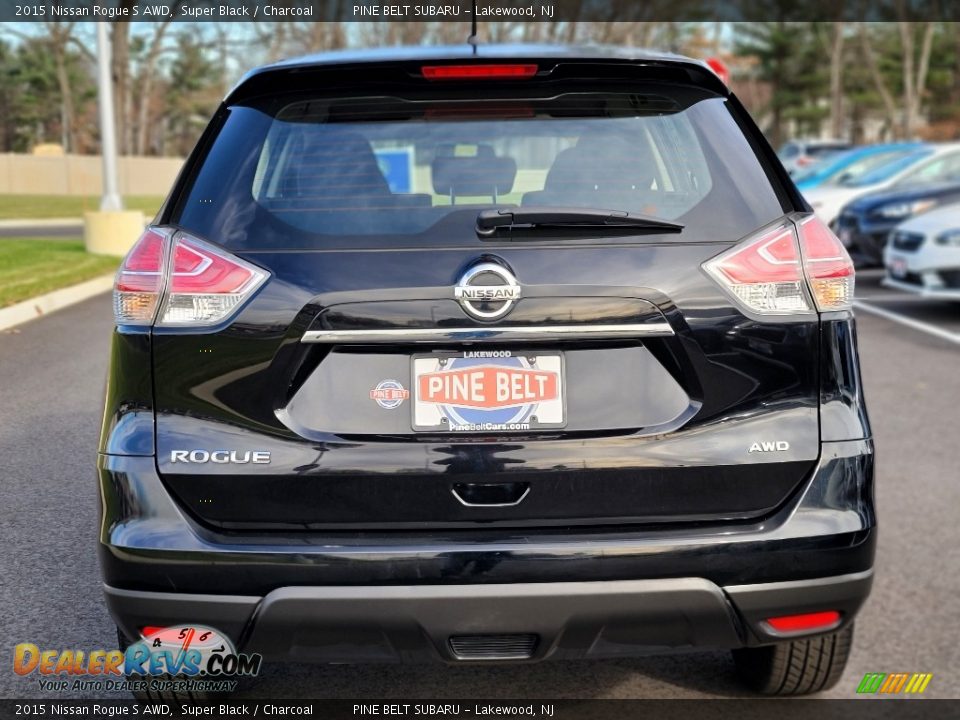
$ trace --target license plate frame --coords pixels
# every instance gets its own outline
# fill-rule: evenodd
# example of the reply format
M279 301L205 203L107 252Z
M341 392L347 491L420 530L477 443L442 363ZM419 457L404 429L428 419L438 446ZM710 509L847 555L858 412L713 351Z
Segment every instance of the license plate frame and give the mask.
M449 433L457 435L497 434L562 429L567 425L567 377L564 354L558 351L544 350L519 351L513 350L469 350L424 353L411 356L411 426L416 433Z

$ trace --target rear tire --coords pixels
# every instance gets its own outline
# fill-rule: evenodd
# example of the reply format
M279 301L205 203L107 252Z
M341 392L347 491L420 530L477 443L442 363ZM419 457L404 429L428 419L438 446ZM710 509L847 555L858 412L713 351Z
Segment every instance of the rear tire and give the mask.
M756 648L733 649L733 657L740 680L751 689L764 695L802 695L819 692L835 685L844 671L852 644L854 629L852 623L845 628L832 634Z
M130 690L133 697L140 701L196 701L201 702L226 698L229 693L189 692L161 691L149 689L145 690ZM118 627L117 632L119 649L125 652L132 643ZM148 677L148 686L150 680L168 681L178 679L170 675Z

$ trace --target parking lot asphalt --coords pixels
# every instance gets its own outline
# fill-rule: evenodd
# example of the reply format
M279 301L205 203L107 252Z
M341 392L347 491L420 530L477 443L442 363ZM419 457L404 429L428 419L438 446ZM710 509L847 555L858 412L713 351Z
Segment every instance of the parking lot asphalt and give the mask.
M866 273L859 280L860 301L944 330L940 335L858 308L860 348L868 403L878 450L877 493L881 528L874 591L858 621L852 658L840 684L822 697L850 698L866 672L929 672L935 674L924 696L960 698L960 644L956 643L960 601L960 442L960 305L911 300L879 287L879 278ZM114 629L103 604L95 552L97 509L94 464L111 321L109 297L105 295L0 334L0 636L7 661L0 664L0 698L57 698L40 690L36 676L16 677L9 663L15 643L31 642L43 649L108 649L116 647ZM728 653L709 652L640 659L492 667L267 665L256 683L242 687L243 697L284 698L681 698L726 697L739 694ZM114 692L86 692L65 697L118 697Z
M960 343L960 302L925 298L898 290L884 287L881 283L885 272L881 269L860 270L857 275L857 301L861 314L868 313L874 314L893 322L955 342Z

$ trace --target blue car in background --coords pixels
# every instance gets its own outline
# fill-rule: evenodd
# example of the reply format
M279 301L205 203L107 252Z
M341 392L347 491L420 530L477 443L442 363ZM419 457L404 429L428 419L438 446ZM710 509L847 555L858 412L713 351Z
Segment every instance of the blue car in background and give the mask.
M908 219L934 208L960 202L960 158L954 160L952 174L935 182L913 184L866 195L848 204L839 215L837 234L852 256L860 266L879 266L883 264L883 253L889 236L896 226Z
M835 184L855 179L882 166L889 165L901 158L906 157L925 144L917 142L872 145L859 147L837 154L813 166L804 173L795 177L796 186L802 192L824 185Z

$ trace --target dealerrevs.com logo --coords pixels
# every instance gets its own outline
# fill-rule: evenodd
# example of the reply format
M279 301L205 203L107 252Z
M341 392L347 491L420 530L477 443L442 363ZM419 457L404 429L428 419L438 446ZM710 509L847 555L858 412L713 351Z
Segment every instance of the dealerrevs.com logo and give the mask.
M19 643L14 650L14 672L21 676L37 676L41 690L53 692L106 691L229 692L236 688L236 677L258 675L262 661L262 655L237 653L230 639L213 628L196 625L166 627L144 627L141 632L141 639L124 649L66 650L42 649L31 643Z

